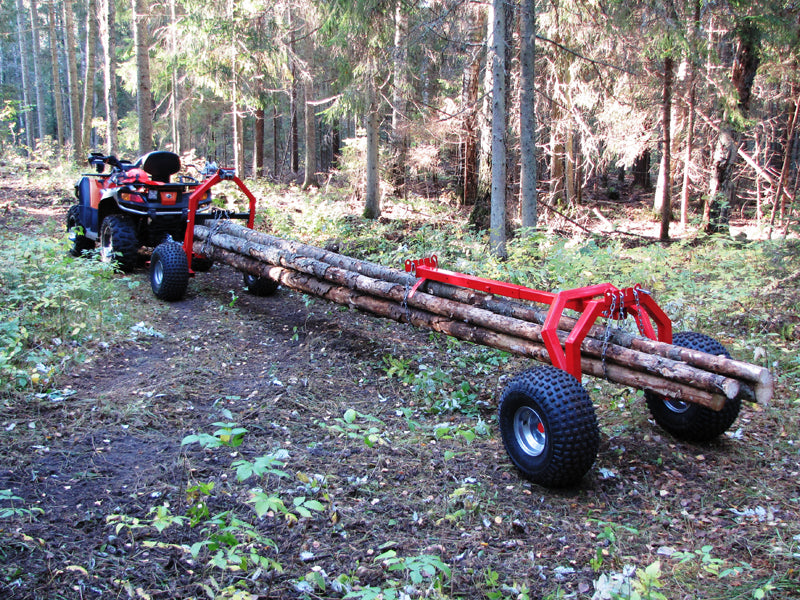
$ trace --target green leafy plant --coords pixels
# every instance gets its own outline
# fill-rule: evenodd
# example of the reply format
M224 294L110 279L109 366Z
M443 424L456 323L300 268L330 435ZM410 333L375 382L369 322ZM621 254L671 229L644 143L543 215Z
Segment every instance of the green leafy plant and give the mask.
M124 337L137 312L126 299L125 290L139 285L138 281L117 276L110 265L102 262L75 258L69 255L64 241L26 236L2 241L0 245L0 289L3 293L3 301L0 305L0 391L26 388L47 389L55 376L69 365L80 361L95 344Z
M36 514L44 514L44 510L38 507L27 508L20 506L14 506L13 502L23 502L22 498L13 494L10 488L5 490L0 490L0 502L10 502L12 506L0 506L0 519L7 519L13 517L22 517L34 519Z
M215 448L223 446L232 448L236 448L242 444L244 437L248 430L239 426L238 423L215 422L211 425L218 428L211 434L202 433L185 436L181 442L181 446L197 443L204 448Z
M237 481L242 482L254 476L258 477L274 476L282 478L290 476L283 469L286 465L286 460L289 456L288 450L280 449L272 453L261 456L252 461L242 459L234 461L231 466L236 469L236 477Z

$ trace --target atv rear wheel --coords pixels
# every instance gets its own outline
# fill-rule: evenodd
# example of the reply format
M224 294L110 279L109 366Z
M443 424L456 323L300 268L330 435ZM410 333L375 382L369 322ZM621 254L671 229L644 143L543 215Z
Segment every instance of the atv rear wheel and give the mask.
M649 411L658 425L678 438L689 441L701 442L712 440L726 431L736 419L741 407L741 399L726 399L724 407L718 412L704 406L667 397L647 390L645 396ZM703 334L689 331L676 333L673 337L673 345L731 358L730 352L716 340Z
M66 219L66 227L70 241L71 241L70 254L77 257L81 256L86 252L94 249L95 243L84 235L85 230L80 219L80 206L74 205L69 208Z
M153 252L150 263L150 279L152 291L157 298L167 301L176 301L182 299L188 286L189 276L188 261L182 245L172 240L158 245Z
M139 244L134 225L130 219L123 215L110 215L104 219L100 229L100 260L109 263L116 262L122 271L129 272L133 270L137 264Z
M577 484L592 466L599 448L599 431L591 399L581 384L570 374L551 366L540 366L522 373L514 378L504 390L499 403L499 427L504 445L512 461L530 480L547 487L562 487Z
M255 276L248 273L243 273L244 284L245 288L250 294L261 297L273 295L277 290L279 284L275 281L269 278Z

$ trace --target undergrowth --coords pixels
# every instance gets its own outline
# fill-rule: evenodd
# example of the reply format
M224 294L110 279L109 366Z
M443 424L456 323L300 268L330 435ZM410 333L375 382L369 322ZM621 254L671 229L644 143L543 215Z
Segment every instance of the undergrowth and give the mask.
M67 367L82 358L91 346L109 342L133 324L134 315L128 302L130 294L125 291L140 284L131 278L117 278L111 265L99 261L72 257L67 251L66 240L31 237L19 237L5 240L0 251L0 290L4 299L0 310L0 392L26 390L45 391L53 379Z

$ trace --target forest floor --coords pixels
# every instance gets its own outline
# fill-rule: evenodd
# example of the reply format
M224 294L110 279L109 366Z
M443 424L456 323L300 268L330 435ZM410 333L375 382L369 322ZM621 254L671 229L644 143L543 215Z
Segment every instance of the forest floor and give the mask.
M595 465L578 488L553 491L530 484L510 465L496 429L495 402L507 377L527 367L526 361L281 290L263 299L243 293L240 274L223 265L192 279L185 299L168 305L153 299L144 268L133 272L128 306L142 323L112 344L92 347L85 362L74 364L43 393L5 397L0 404L0 490L11 490L28 511L0 520L0 596L11 599L114 598L340 598L349 593L358 598L610 598L614 581L628 580L632 588L620 597L679 600L701 598L800 598L800 437L797 421L798 400L780 380L772 408L745 405L733 430L712 444L694 445L676 440L653 425L640 394L587 380L601 427L601 446ZM18 179L5 178L0 187L0 227L7 239L32 233L60 237L69 200L60 189L35 189ZM460 388L474 410L433 415L419 400L420 386Z

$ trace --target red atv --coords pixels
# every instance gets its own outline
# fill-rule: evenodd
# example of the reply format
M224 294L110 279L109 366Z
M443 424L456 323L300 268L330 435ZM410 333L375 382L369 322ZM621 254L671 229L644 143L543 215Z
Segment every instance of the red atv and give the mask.
M171 179L182 169L178 154L166 151L156 151L143 156L134 163L94 152L86 160L95 167L96 173L84 174L74 187L78 203L68 209L66 226L72 243L71 252L76 257L94 249L99 241L99 258L105 262L115 262L122 271L130 272L138 265L140 247L154 247L150 262L150 279L154 294L161 299L170 301L182 299L193 272L208 271L213 261L192 251L194 224L221 218L245 219L252 229L255 212L255 198L234 173L210 163L200 172L201 180L185 175ZM212 205L211 187L222 180L233 180L250 200L249 210L243 213L221 210ZM244 274L245 286L255 295L269 295L278 287L274 281ZM108 174L104 172L107 164L112 168Z

